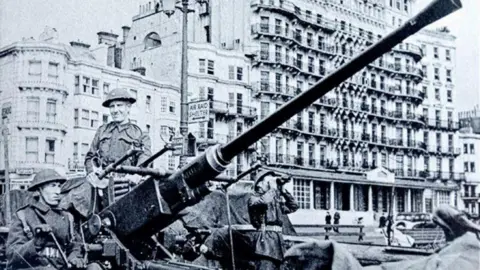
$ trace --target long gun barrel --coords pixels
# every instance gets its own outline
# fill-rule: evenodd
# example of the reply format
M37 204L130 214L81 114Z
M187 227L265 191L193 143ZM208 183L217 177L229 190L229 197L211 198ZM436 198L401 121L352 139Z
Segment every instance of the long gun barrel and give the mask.
M318 99L398 44L424 27L461 8L460 0L436 0L402 26L371 46L347 63L320 81L310 89L302 93L284 105L268 117L264 119L232 141L222 146L218 145L210 148L202 155L196 158L184 167L163 179L149 178L119 200L101 212L94 218L115 233L125 246L133 252L133 248L156 232L168 226L178 218L178 213L187 207L197 203L210 193L208 182L223 172L229 164L230 160L279 126L293 116L307 107ZM146 257L145 253L139 251L134 254L139 257Z

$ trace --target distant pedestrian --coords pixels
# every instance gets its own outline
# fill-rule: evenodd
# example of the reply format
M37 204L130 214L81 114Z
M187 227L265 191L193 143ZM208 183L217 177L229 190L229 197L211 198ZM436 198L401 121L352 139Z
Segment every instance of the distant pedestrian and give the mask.
M379 220L379 228L384 228L386 225L387 220L384 213L383 213Z
M334 224L337 225L338 225L340 220L340 216L339 212L335 212L334 217ZM338 233L339 231L337 226L334 226L333 230Z
M331 225L331 221L332 217L328 211L325 217L325 224L327 225ZM325 228L326 232L329 232L331 230L331 226L326 226Z

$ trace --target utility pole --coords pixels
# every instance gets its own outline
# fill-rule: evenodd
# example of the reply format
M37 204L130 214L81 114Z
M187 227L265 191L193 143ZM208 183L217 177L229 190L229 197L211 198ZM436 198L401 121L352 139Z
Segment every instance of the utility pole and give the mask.
M8 139L9 131L7 127L4 127L2 131L3 138L4 144L4 162L5 170L4 168L5 178L5 221L7 226L10 225L11 217L10 192L10 188L9 167L9 158L8 143Z
M180 133L183 138L183 147L181 155L179 161L179 166L182 167L187 163L186 159L187 155L188 135L188 30L188 0L182 0L182 6L181 10L183 14L182 31L182 48L181 71L181 75L180 94L181 98L180 119Z

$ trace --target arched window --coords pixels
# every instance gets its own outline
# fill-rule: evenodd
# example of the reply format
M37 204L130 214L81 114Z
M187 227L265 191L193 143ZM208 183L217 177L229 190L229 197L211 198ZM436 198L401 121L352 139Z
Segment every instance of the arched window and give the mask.
M161 45L161 41L160 37L157 33L153 32L149 34L145 37L144 43L145 45L145 49L147 49L157 47Z

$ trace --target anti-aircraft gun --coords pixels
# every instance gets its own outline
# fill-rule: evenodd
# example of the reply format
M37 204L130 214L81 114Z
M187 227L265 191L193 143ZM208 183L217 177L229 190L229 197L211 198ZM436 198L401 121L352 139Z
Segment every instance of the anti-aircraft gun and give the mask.
M154 253L160 245L152 236L159 231L165 228L181 217L182 210L199 202L210 193L210 182L223 172L229 164L230 160L295 115L336 87L395 46L427 25L440 19L460 8L462 3L458 0L436 0L401 27L384 37L335 71L324 78L308 90L300 94L251 128L225 145L217 145L210 148L204 153L176 172L160 172L156 170L151 171L152 176L137 186L123 197L100 212L92 216L89 221L82 225L89 253L98 253L105 260L110 260L112 264L123 269L182 269L183 265L177 264L173 265L159 259ZM141 169L124 167L123 172L139 173ZM148 169L142 168L144 172Z

